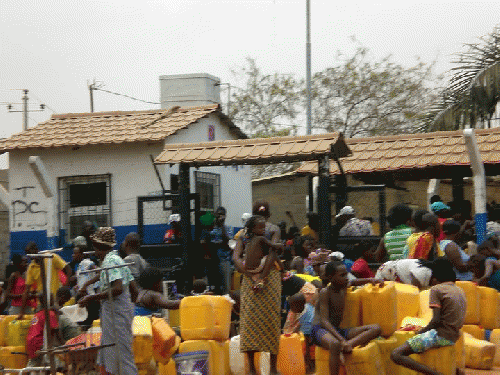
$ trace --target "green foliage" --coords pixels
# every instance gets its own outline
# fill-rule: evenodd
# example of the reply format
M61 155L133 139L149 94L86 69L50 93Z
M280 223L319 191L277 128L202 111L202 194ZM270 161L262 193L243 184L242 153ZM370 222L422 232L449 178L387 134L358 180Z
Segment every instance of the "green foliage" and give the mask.
M497 103L500 99L500 28L496 27L491 34L480 39L478 43L466 44L467 51L458 54L454 62L455 66L452 70L452 75L449 86L442 92L440 99L429 111L428 126L430 130L455 130L469 125L474 128L480 120L483 127L489 127Z

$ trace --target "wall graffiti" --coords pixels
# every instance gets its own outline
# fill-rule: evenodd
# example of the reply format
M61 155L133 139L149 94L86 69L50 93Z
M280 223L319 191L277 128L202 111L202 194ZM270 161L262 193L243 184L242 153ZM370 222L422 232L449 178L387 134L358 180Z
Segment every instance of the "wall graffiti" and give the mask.
M12 189L21 192L21 199L19 199L12 201L12 229L18 229L31 230L45 228L48 224L48 211L40 207L40 202L30 199L29 194L35 187L33 186L25 186Z

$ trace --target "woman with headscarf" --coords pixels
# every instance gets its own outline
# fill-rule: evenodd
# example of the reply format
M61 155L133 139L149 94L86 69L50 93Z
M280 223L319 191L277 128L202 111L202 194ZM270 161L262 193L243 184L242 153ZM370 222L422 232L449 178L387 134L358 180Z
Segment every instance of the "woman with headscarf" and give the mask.
M98 363L101 367L101 373L108 374L118 374L120 369L121 374L133 375L138 374L134 359L132 348L133 343L132 324L134 313L134 308L129 289L129 285L134 280L129 267L119 267L100 272L99 276L101 289L99 293L86 296L79 301L80 306L85 306L95 301L101 301L101 325L102 333L101 344L116 344L113 346L104 348L99 351ZM120 266L126 264L113 248L116 244L116 238L114 229L110 227L100 227L91 237L96 256L101 262L101 268ZM108 299L109 288L113 299Z

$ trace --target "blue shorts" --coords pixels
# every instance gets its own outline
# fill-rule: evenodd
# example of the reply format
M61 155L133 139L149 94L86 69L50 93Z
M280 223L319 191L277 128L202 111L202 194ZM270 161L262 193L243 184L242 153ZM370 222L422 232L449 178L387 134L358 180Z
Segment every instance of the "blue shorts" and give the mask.
M311 334L312 342L315 345L321 346L321 339L325 334L330 333L320 325L313 325L311 330ZM343 338L347 340L350 329L348 328L343 329L341 328L334 327L337 331Z
M454 345L454 342L451 341L438 336L436 329L432 329L428 331L421 334L416 335L408 340L407 342L414 352L415 353L421 353L433 348Z

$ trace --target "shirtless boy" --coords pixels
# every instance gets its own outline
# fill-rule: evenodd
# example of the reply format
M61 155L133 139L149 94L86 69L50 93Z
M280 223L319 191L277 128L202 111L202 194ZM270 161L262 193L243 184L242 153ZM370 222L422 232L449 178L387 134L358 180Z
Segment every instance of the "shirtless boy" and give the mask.
M370 282L383 284L383 282L375 279L359 279L349 282L345 265L339 261L332 261L326 265L325 272L325 276L331 284L321 290L319 296L319 300L316 306L315 315L311 335L314 343L330 351L330 359L329 366L331 375L336 375L339 373L340 359L342 353L351 353L353 348L360 345L364 345L373 339L379 336L381 331L379 325L369 325L344 329L338 328L343 317L347 287L351 285L362 285Z

